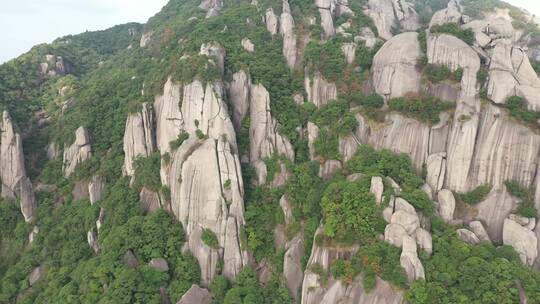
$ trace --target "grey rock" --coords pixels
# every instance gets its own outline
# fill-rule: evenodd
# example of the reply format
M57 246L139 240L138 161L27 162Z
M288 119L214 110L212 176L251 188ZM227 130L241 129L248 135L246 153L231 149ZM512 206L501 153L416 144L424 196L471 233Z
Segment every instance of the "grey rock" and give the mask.
M101 176L95 175L97 176L93 176L91 181L89 182L88 187L89 199L92 205L93 204L97 202L100 201L104 193L105 187L105 182Z
M279 18L274 12L272 8L268 8L265 13L265 21L267 29L272 35L278 34Z
M294 157L294 150L288 139L281 135L277 131L277 121L272 116L270 110L270 99L268 91L261 85L252 85L250 92L250 158L250 163L254 166L259 178L259 184L266 182L266 166L263 161L265 158L270 157L275 154L283 156L293 161ZM282 169L281 173L285 174Z
M392 215L390 223L393 224L397 224L402 226L406 230L409 235L413 234L420 225L420 222L418 217L416 214L412 214L402 210L398 210Z
M374 194L377 205L382 203L384 188L384 186L383 181L381 177L372 177L370 191Z
M165 259L161 258L154 258L149 261L148 266L152 267L163 272L167 272L169 271L169 267L167 262Z
M304 237L303 233L299 233L296 237L286 244L287 249L284 256L283 273L285 279L286 285L294 299L298 299L300 296L298 293L303 281L304 275L302 268L302 259L304 255Z
M374 58L371 70L371 79L376 92L377 93L388 98L394 98L401 97L408 93L418 93L420 89L421 74L416 68L417 64L422 56L422 52L418 40L416 32L406 32L398 35L387 41L377 53Z
M312 79L306 72L304 86L307 93L307 99L313 103L318 107L320 107L327 104L331 101L337 99L337 88L335 84L327 81L320 73L316 72Z
M509 219L505 219L504 223L503 232L503 244L511 246L518 252L523 263L530 266L534 263L538 255L538 241L536 236L534 232L522 226L514 221Z
M482 222L478 221L473 221L469 223L469 226L474 234L476 235L481 242L484 241L491 242L491 241L488 234L483 225Z
M433 250L432 237L430 233L426 230L422 228L418 228L415 232L415 239L419 247L421 248L429 254L431 255L431 254Z
M161 198L159 194L146 188L144 186L139 194L139 199L142 204L144 210L149 213L152 213L160 209L162 205Z
M390 224L386 226L384 235L385 239L385 241L397 247L402 247L403 239L404 237L408 235L407 231L401 225L397 224Z
M426 183L436 192L442 189L444 182L444 177L446 173L446 152L439 152L441 153L432 154L428 156L426 165L427 171Z
M328 180L332 178L338 170L339 171L342 167L341 162L337 160L327 160L324 164L320 166L319 173L319 177L320 177L325 180Z
M78 165L79 165L91 157L92 153L90 136L88 130L83 127L79 127L75 133L75 142L71 146L64 148L63 168L64 176L68 177L74 172Z
M251 40L247 38L243 38L241 42L242 47L248 52L252 53L255 52L255 46L251 41Z
M451 223L453 220L456 203L454 196L452 192L446 189L442 189L442 190L438 192L439 214L443 220L447 223Z
M297 44L295 30L295 23L292 14L291 15L289 4L287 0L283 0L283 9L282 13L280 17L280 28L279 30L283 38L283 55L285 56L287 64L289 68L294 69L297 59Z
M233 123L236 131L238 132L241 128L241 124L245 117L249 112L250 94L251 80L249 76L245 71L242 70L238 72L233 74L233 78L229 88L229 99L231 103L233 110Z
M124 153L125 157L123 170L125 175L129 176L133 176L134 172L133 162L138 157L148 157L155 151L154 116L153 110L151 105L143 102L141 111L136 113L129 114L126 123L123 144Z
M31 244L34 242L36 238L39 233L39 228L38 226L34 226L32 230L29 235L28 239L28 243Z
M210 304L212 301L212 296L208 290L201 288L197 285L194 284L182 297L177 303L178 304Z
M222 46L218 43L212 42L214 43L208 43L201 45L200 52L201 55L205 55L209 57L214 59L216 64L220 70L223 75L224 70L225 54L225 50L223 46ZM220 0L208 0L211 1L222 1Z
M90 247L96 254L99 252L100 248L97 237L97 235L94 229L91 229L87 234L87 241Z
M425 278L424 268L421 262L418 257L417 252L417 246L415 240L408 236L403 237L403 246L402 252L400 258L400 264L404 269L406 273L409 282L413 282L416 280Z
M469 230L465 229L458 229L456 232L459 239L463 241L464 242L474 245L476 245L480 243L480 240L476 234Z
M138 267L139 266L139 262L131 250L128 250L124 255L122 259L124 263L128 268L132 268L133 269Z
M45 266L41 266L34 268L29 277L29 285L32 286L39 282L45 275L46 274L46 270Z

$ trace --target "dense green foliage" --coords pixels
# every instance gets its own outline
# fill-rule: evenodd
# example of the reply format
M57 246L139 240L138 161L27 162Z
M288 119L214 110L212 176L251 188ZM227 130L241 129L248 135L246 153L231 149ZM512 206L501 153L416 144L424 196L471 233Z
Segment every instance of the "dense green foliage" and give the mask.
M517 96L513 96L508 98L504 106L510 111L510 116L529 125L536 127L540 127L538 120L540 119L540 112L529 110L525 101L522 97Z
M481 185L470 191L465 193L456 193L456 198L460 201L467 204L471 205L475 205L483 201L488 195L491 192L492 186L488 184L484 185Z
M305 61L308 62L308 67L313 71L318 71L322 73L325 78L331 81L335 81L340 78L343 71L345 69L346 61L339 42L337 39L333 39L322 44L318 41L312 41L307 46L304 55Z
M134 166L135 170L133 186L137 189L144 187L148 189L156 192L160 190L161 186L161 181L159 173L160 169L161 157L158 151L148 157L137 157L134 161Z
M424 72L425 74L430 81L435 83L440 82L449 78L451 74L451 72L446 66L442 66L438 65L429 64L425 67Z
M469 45L472 45L475 41L475 36L474 32L470 29L464 29L460 27L457 23L447 23L445 24L432 26L430 29L431 33L443 33L450 34L460 39Z
M426 255L421 259L426 271L426 279L415 282L407 293L407 300L413 304L452 303L519 303L517 281L521 284L528 295L529 303L538 303L538 285L540 281L540 274L532 271L521 265L518 255L512 250L505 246L497 248L487 242L476 246L461 242L457 237L455 231L440 222L434 222L433 229L433 254L429 259Z
M219 247L219 242L216 235L212 230L208 229L204 229L201 236L201 240L209 247L213 249L218 249Z
M324 231L325 235L340 242L350 243L354 241L364 242L367 240L375 238L378 234L384 231L385 223L381 216L381 211L376 204L374 195L370 192L369 183L362 181L355 182L341 181L330 184L325 191L321 200L322 211L324 218Z
M310 120L314 122L320 129L319 135L314 144L317 154L326 159L333 159L337 160L342 159L338 149L339 140L339 136L345 136L356 130L358 123L355 117L349 110L349 103L343 100L339 100L337 101L333 101L328 104L323 106L312 114Z
M440 120L440 114L455 107L454 103L442 101L434 97L429 97L421 96L423 97L399 98L393 99L388 101L388 105L390 110L402 113L405 115L430 124L437 124Z
M505 184L506 188L511 195L520 199L521 201L517 208L516 213L522 216L529 218L537 218L538 212L535 207L534 198L535 194L534 188L525 188L521 186L518 182L514 181L506 181Z

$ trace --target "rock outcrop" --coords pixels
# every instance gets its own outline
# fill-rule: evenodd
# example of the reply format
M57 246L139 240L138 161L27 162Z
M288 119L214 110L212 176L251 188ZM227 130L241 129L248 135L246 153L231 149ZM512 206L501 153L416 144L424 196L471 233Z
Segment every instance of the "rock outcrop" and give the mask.
M155 151L154 118L153 110L151 105L143 102L141 111L136 113L129 114L126 123L123 144L124 154L125 154L123 171L126 176L133 176L135 169L132 164L137 157L148 157Z
M63 171L65 177L69 177L81 163L90 158L92 154L91 143L90 135L87 129L83 127L79 127L75 133L75 141L70 147L65 147L63 157Z
M245 71L242 70L238 72L233 74L232 80L229 87L229 99L232 106L233 114L233 123L236 131L240 131L242 123L249 111L251 80L249 76Z
M522 262L527 265L532 266L536 259L538 255L538 241L536 236L534 232L529 229L510 219L504 219L503 238L503 242L505 245L509 245L513 247L518 253Z
M516 95L523 97L527 102L529 110L540 111L540 79L533 68L529 60L527 53L522 49L513 45L509 39L501 39L494 42L495 46L492 51L489 69L489 78L487 90L488 96L493 102L500 104L504 104L509 97Z
M296 66L297 58L297 39L295 31L295 23L293 17L291 13L289 4L287 0L282 0L283 9L282 7L282 13L280 17L280 26L279 31L283 38L283 54L285 57L288 66L292 69Z
M34 214L36 207L35 197L30 179L26 175L21 135L17 132L8 112L4 110L2 120L0 142L0 174L2 186L1 191L2 197L6 199L19 199L21 211L27 223L34 219Z
M255 169L257 173L259 184L273 181L266 181L267 168L264 162L265 159L271 157L275 154L294 160L294 149L288 140L277 132L278 127L277 122L272 116L270 109L270 97L268 92L265 87L260 85L251 85L250 96L250 162ZM287 174L282 169L280 174Z
M202 288L197 285L194 284L182 297L177 303L178 304L210 304L212 301L212 296L208 290Z
M279 25L279 18L274 12L273 8L268 8L265 13L265 23L268 31L273 35L277 34L278 33Z
M310 76L306 73L304 82L304 86L307 93L307 98L318 107L320 107L327 104L331 101L337 99L337 88L335 84L327 81L319 72L316 72L312 79Z
M223 7L223 0L202 0L200 5L199 6L199 7L207 12L206 18L217 16Z
M433 14L429 27L432 27L438 25L442 25L448 23L460 23L462 18L461 8L457 0L451 0L448 4L447 8L438 11Z
M408 93L418 93L420 89L421 74L416 67L422 55L422 53L418 39L418 34L415 32L407 32L396 36L386 42L374 57L371 72L372 83L376 93L387 98L392 98L401 97Z
M379 36L386 40L392 38L394 29L399 29L400 27L407 31L416 31L420 26L420 24L418 15L414 9L414 4L407 0L369 0L368 4L368 8L365 12L373 21L378 30Z

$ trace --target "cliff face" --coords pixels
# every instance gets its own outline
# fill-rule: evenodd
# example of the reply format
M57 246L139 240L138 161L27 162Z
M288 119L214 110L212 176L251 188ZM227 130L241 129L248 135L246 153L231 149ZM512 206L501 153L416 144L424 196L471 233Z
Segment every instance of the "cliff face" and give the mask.
M48 221L35 220L41 202L45 213L89 198L82 236L86 257L102 258L112 246L124 250L114 262L144 278L139 261L168 274L152 288L163 304L174 297L179 303L242 302L251 288L277 288L268 299L254 298L257 303L269 303L276 293L301 304L336 304L417 303L409 291L433 287L443 242L452 242L449 249L476 253L470 246L510 245L518 258L510 263L524 271L540 266L540 228L535 208L540 210L540 79L536 71L540 41L528 14L498 7L470 16L471 7L458 1L370 0L360 4L345 0L314 0L309 3L253 1L241 3L216 0L172 1L160 15L150 20L143 35L123 47L121 56L93 64L90 77L76 69L78 59L46 54L35 69L43 87L69 99L69 103L42 105L20 132L7 111L3 112L0 141L1 197L18 202L25 221L35 223L28 242L36 246L53 243L43 235ZM158 231L153 222L135 230L136 223L155 216L160 224L181 226L164 250L146 247L139 253L129 241L107 238L109 233L137 231L143 237ZM357 195L338 201L339 193L327 193L333 184L346 183L365 190L365 197ZM520 291L525 304L532 291L524 276L505 285L515 299ZM352 239L340 239L328 232L328 220L340 230L361 226ZM372 219L362 212L373 207L380 223L366 229L363 225ZM184 269L190 255L196 260L201 274ZM512 260L511 253L493 248L493 256ZM11 100L6 106L17 120L21 112ZM105 292L118 286L102 281L97 289ZM380 263L389 263L399 270L389 275ZM21 284L19 295L40 289ZM235 292L219 295L219 283ZM378 245L375 261L365 252ZM36 138L52 131L44 145ZM73 143L58 137L75 133ZM140 206L122 205L133 197ZM367 231L374 235L365 239L354 238ZM170 249L182 256L172 261ZM46 155L49 162L36 166ZM44 93L40 103L51 98ZM343 219L331 218L343 212ZM171 224L159 217L171 217Z

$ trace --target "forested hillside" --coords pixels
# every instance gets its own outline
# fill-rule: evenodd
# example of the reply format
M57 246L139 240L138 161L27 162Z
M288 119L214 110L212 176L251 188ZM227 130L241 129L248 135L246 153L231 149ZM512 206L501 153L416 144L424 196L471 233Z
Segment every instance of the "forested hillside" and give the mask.
M540 60L540 29L533 15L498 0L172 0L144 25L133 23L56 39L0 66L0 104L3 112L0 127L0 303L105 303L250 304L540 303L540 225L536 225L540 206Z

